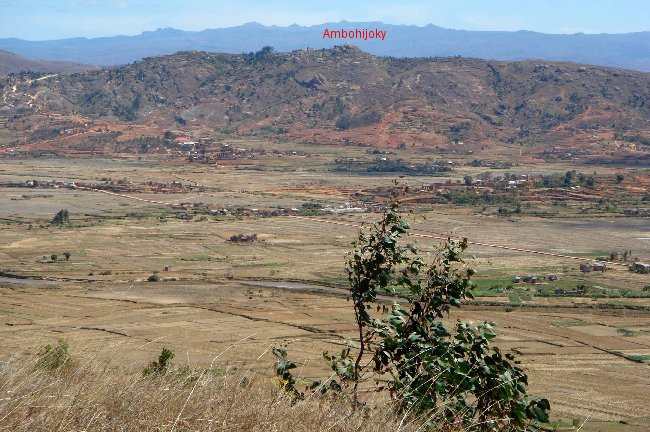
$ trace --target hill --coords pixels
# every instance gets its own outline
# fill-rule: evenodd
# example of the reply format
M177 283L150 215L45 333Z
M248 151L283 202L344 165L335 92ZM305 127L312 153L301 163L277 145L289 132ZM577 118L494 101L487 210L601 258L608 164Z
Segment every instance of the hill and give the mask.
M631 136L643 145L649 142L644 131L650 131L650 74L567 63L528 62L499 62L462 58L404 59L376 57L349 46L322 50L301 50L286 54L263 50L254 54L242 55L185 52L147 59L122 67L37 80L15 78L3 82L1 90L7 116L38 113L81 114L90 118L155 125L161 128L189 127L228 131L240 134L267 134L308 141L351 143L379 146L423 146L463 152L490 151L496 147L552 149L554 145L569 147L615 145L614 140Z
M257 50L268 44L283 52L305 48L329 48L342 43L354 43L365 51L376 55L406 57L445 56L460 56L499 60L543 59L549 61L566 61L650 71L650 32L619 34L547 34L528 31L472 31L448 29L436 26L391 25L378 22L340 22L308 26L293 25L288 27L266 26L256 23L250 23L239 26L198 31L186 31L168 28L145 32L139 35L96 38L77 38L43 41L29 41L13 38L0 40L0 48L31 58L61 60L100 65L116 65L129 63L150 56L162 55L187 50L199 50L212 52L243 53ZM332 29L379 28L388 32L384 41L324 39L322 35L325 28Z
M62 61L31 60L8 51L0 50L0 75L5 75L13 73L26 72L37 72L68 73L81 72L87 70L96 69L96 67L92 66Z

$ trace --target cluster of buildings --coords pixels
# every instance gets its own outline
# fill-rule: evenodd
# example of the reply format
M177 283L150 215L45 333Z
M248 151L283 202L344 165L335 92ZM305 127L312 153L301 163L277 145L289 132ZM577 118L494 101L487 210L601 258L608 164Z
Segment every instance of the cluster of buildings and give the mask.
M596 261L592 263L581 263L579 268L582 273L597 272L605 272L607 269L607 263L602 261Z
M47 180L30 179L23 182L12 182L2 183L2 186L6 187L39 188L51 189L62 188L72 188L76 187L75 182L71 181Z
M628 208L624 209L624 211L625 216L636 217L650 217L650 208Z
M644 274L650 274L650 264L641 262L635 262L630 266L630 270L637 273Z
M196 186L187 186L180 182L176 181L165 183L150 181L145 182L143 186L134 184L125 179L116 180L106 179L98 183L82 183L71 181L30 179L23 182L11 182L1 183L5 187L29 188L52 189L64 188L73 189L78 187L92 189L103 190L113 192L142 192L165 193L174 193L187 192L189 189L196 190Z
M596 261L592 263L586 263L580 264L580 271L584 273L595 272L603 272L607 270L607 263L602 261ZM645 274L650 274L650 264L638 261L636 261L629 265L629 270L636 273Z
M194 138L190 132L184 131L166 131L164 137L170 151L175 151L187 158L191 162L216 163L223 161L253 159L258 156L271 155L275 157L308 156L305 152L299 151L281 151L276 149L268 151L262 148L258 149L238 147L227 143L217 143L213 138L205 137Z

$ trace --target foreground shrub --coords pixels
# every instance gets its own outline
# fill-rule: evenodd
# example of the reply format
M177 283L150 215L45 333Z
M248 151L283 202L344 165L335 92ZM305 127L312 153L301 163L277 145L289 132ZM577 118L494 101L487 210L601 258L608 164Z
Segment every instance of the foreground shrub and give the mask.
M55 371L71 365L71 357L69 353L69 346L65 340L59 339L56 345L49 344L43 347L39 352L37 361L35 366L38 369L50 371Z
M163 348L157 360L150 363L143 371L143 376L156 375L162 375L167 372L171 365L171 361L175 355L172 351L164 347Z
M490 341L496 336L493 323L474 324L458 321L453 332L448 331L442 320L453 307L460 307L462 301L471 297L473 271L465 266L462 256L468 241L448 241L437 253L432 261L427 263L414 245L402 242L410 227L393 205L384 215L382 220L361 232L346 265L352 303L358 334L354 350L347 348L337 355L323 354L335 376L322 383L315 382L310 386L322 393L335 390L348 394L354 410L363 404L359 397L360 387L388 393L402 415L422 421L424 427L445 431L450 427L470 431L537 431L539 422L547 422L550 405L547 399L530 399L527 394L528 377L512 356L490 346ZM291 374L292 363L287 358L286 351L276 350L277 363L276 372L284 388L295 398L303 397ZM395 302L385 317L375 305L378 295L389 292L407 298L406 305Z

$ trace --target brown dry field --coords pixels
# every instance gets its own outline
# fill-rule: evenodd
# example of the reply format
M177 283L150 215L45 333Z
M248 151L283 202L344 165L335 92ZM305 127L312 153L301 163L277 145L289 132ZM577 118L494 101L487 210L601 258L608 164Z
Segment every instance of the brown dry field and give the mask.
M196 218L192 221L177 220L169 209L141 202L80 190L1 188L0 197L0 271L50 279L46 280L0 278L1 360L35 353L41 346L62 337L69 341L73 354L97 358L123 368L140 369L165 345L176 352L176 364L206 365L219 353L222 367L252 368L266 374L273 373L270 346L287 343L292 357L304 364L299 373L307 377L323 374L321 351L338 349L352 333L352 314L340 291L317 284L342 283L344 257L357 228L283 217L267 218ZM627 360L623 355L650 355L650 310L594 309L594 304L620 303L650 307L650 299L534 298L530 303L544 307L507 308L507 298L494 297L488 300L504 302L504 306L466 306L449 319L494 320L500 333L496 343L505 350L515 349L529 373L532 393L550 397L555 419L589 419L582 431L646 431L650 426L650 365ZM0 162L0 180L48 179L90 181L104 177L127 178L134 182L177 180L179 176L210 187L201 194L129 194L134 196L168 202L202 201L212 206L293 207L313 199L334 206L348 201L348 191L391 184L393 176L360 177L325 171L322 162L337 149L319 148L319 157L277 162L266 170L179 164L160 161L48 159ZM409 217L416 231L464 235L473 240L579 256L593 256L614 249L631 249L641 257L650 257L650 223L641 218L502 218L480 215L469 208L439 206ZM640 290L650 279L619 268L603 274L580 275L577 261L471 246L467 260L478 269L478 278L497 279L525 273L558 273L563 280L577 280L608 287ZM73 227L51 228L46 223L61 207L70 210ZM248 246L225 241L231 234L256 232L261 240ZM357 224L377 218L372 213L321 217ZM43 257L70 251L71 260L53 263ZM418 239L418 243L426 252L435 248L435 241ZM164 282L145 282L145 278L158 270ZM406 179L407 183L427 182L427 178Z

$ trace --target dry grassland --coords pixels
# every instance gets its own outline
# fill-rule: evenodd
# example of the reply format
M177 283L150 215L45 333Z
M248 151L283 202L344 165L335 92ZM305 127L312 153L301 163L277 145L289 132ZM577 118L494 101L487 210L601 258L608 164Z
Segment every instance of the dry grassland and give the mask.
M287 343L292 357L301 362L301 376L322 376L321 351L339 349L352 334L350 307L338 287L344 280L343 259L357 228L282 217L264 218L196 217L191 221L177 219L172 209L80 190L3 188L0 192L0 271L50 280L0 278L0 329L3 341L0 356L5 361L31 357L43 345L64 337L83 364L103 364L135 375L165 346L176 351L175 364L205 368L219 352L218 368L269 376L272 372L271 346ZM650 426L650 364L630 360L650 355L650 305L650 299L533 298L528 307L510 309L506 297L490 297L493 306L467 306L449 319L494 320L499 330L498 346L518 352L530 376L531 392L551 398L554 418L565 421L589 419L583 431L644 431ZM391 176L365 178L324 172L315 160L289 172L277 163L275 172L180 165L147 161L95 161L38 160L2 162L0 179L51 178L90 182L102 177L127 178L134 182L169 181L182 177L206 186L204 193L179 195L131 194L138 197L171 202L202 201L213 207L294 207L313 200L338 206L349 200L351 190L390 184ZM645 218L499 218L477 214L472 209L440 206L410 216L416 231L466 236L474 240L579 256L593 256L614 249L631 249L640 256L650 256L650 229ZM485 280L503 281L515 274L560 274L561 280L641 291L649 282L647 277L620 269L605 273L583 275L577 270L578 262L483 247L471 247L468 260ZM46 223L61 207L71 211L72 227L52 228ZM322 217L357 224L376 218L371 213ZM257 233L258 242L238 245L226 239L239 233ZM165 421L169 421L185 393L181 392L165 406ZM277 430L290 423L294 413L270 412L270 423L286 415L287 423L278 423ZM99 374L98 391L106 391L110 379ZM639 308L597 309L615 302ZM435 247L435 241L417 240L425 252ZM260 402L275 400L269 390L263 390ZM331 419L315 418L313 422L327 428ZM89 410L94 402L86 398L80 410ZM155 271L164 281L146 282ZM205 405L198 405L189 415L199 415ZM210 389L205 400L219 400ZM79 392L81 378L70 385ZM65 251L72 253L68 262L62 258Z

